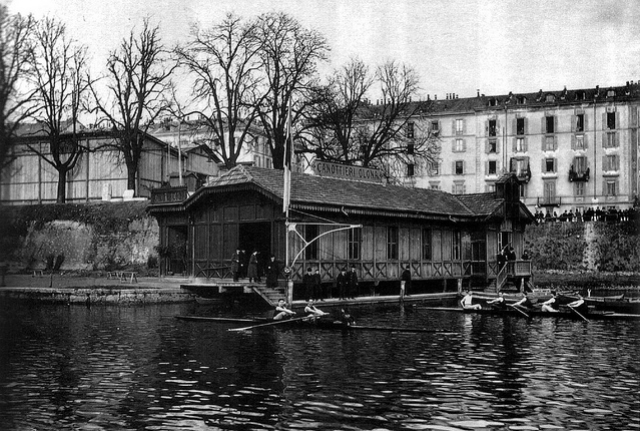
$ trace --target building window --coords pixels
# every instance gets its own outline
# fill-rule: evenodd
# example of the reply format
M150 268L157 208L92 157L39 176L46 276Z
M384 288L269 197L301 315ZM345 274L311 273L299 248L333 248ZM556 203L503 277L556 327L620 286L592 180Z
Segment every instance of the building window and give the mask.
M578 132L583 132L584 130L584 114L577 114L575 118L576 123L575 126L575 131Z
M606 115L606 124L608 129L612 130L616 129L616 113L614 112L607 112Z
M318 260L318 242L313 240L317 238L319 233L318 232L319 229L317 225L305 225L305 241L309 242L312 241L305 249L305 260Z
M453 152L464 152L466 149L465 141L462 139L455 139L454 142Z
M349 237L348 239L349 243L349 247L348 254L350 260L359 260L361 257L362 232L361 228L355 228L349 230Z
M518 105L522 105L526 104L527 100L527 98L523 96L520 96L516 98L516 101Z
M431 130L434 134L435 133L439 132L439 122L436 120L431 122Z
M497 173L497 161L489 161L488 164L488 175L496 175Z
M422 260L430 261L432 258L432 233L431 229L427 228L422 228Z
M407 146L407 154L409 155L413 155L415 150L415 144L411 143L410 142Z
M614 148L618 147L618 144L616 132L607 132L606 134L604 144L605 148Z
M608 90L607 93L607 97L615 97L615 90Z
M525 177L529 170L529 157L523 158L512 158L510 162L510 172L515 173L519 177Z
M497 120L489 120L488 131L488 135L492 137L495 137L497 133Z
M551 94L548 94L546 97L546 102L554 102L555 100L555 95Z
M546 126L545 132L549 134L554 133L555 133L555 117L553 116L545 116L545 128Z
M549 204L554 204L556 201L556 186L555 181L545 181L543 184L543 195L544 203Z
M583 150L586 148L585 145L585 139L584 135L576 135L575 138L575 149L578 150Z
M434 190L439 190L441 189L440 184L441 183L437 182L430 181L429 184L429 189Z
M547 136L543 138L544 140L544 151L555 151L555 143L556 141L554 136Z
M588 183L582 182L574 182L574 195L577 197L583 197L585 196L585 192L586 184Z
M553 158L548 158L544 160L544 172L547 173L555 173L556 171L556 160Z
M515 149L514 147L515 152L526 152L525 143L525 142L524 138L516 138L515 145Z
M458 135L462 135L464 132L464 120L462 119L456 119L455 122L455 134Z
M490 182L485 185L485 192L490 193L496 192L495 191L495 184L494 182Z
M525 133L525 119L523 118L517 118L516 121L516 131L517 135L524 135Z
M413 139L414 137L414 123L412 122L408 122L406 126L407 126L406 131L406 137L410 139Z
M452 193L455 194L465 194L465 185L463 181L457 181L453 183Z
M527 195L527 184L520 184L519 190L520 194L519 193L520 199L526 199Z
M617 196L617 180L607 180L605 183L605 188L604 192L607 197L612 197Z
M586 92L582 90L579 90L578 92L577 90L575 94L576 100L586 100Z
M407 177L411 177L415 175L415 165L411 163L407 165Z
M440 174L440 163L437 161L429 161L428 164L428 172L429 176L439 176Z
M460 231L455 231L453 232L452 241L453 241L452 248L452 256L453 260L460 260L461 258L461 247L462 243L461 238L462 236Z
M460 160L454 162L455 166L455 171L454 171L456 175L464 175L464 161L460 161Z
M497 140L493 139L492 139L488 141L488 153L497 153Z
M582 175L587 171L588 167L588 162L587 157L581 156L574 158L573 168L578 175Z
M398 227L392 226L388 226L388 237L387 252L387 256L388 260L394 260L398 259Z
M606 157L605 155L603 170L608 171L617 171L619 168L619 156L617 155L607 155Z

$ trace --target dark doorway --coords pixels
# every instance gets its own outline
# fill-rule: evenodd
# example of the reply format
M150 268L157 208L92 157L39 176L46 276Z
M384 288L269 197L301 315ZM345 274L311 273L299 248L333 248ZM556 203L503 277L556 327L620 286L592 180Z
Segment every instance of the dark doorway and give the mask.
M167 242L169 251L168 267L166 270L168 274L181 274L185 273L188 265L187 262L187 226L170 226L168 229L168 235Z
M259 273L262 273L263 267L265 263L268 259L271 253L271 224L262 222L264 223L241 223L239 226L239 243L238 247L242 250L245 250L245 255L247 262L245 262L245 269L249 258L254 250L258 250Z

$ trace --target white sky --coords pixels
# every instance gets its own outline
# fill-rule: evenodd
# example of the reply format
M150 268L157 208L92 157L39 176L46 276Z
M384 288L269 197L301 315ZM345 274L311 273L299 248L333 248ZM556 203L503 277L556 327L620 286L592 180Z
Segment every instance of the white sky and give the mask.
M624 85L627 80L640 81L640 2L635 0L327 0L123 0L0 0L8 4L12 12L31 13L38 17L48 14L64 20L74 38L88 45L93 59L92 73L100 73L108 53L146 16L160 25L165 44L169 46L187 37L190 24L197 21L205 26L221 20L228 11L244 17L252 17L264 12L283 11L324 34L332 49L330 56L331 63L325 70L342 65L352 56L358 56L372 67L386 59L393 59L413 65L420 75L423 95L437 93L439 100L447 93L458 93L460 97L474 96L477 89L488 95L562 89L565 85L571 89Z

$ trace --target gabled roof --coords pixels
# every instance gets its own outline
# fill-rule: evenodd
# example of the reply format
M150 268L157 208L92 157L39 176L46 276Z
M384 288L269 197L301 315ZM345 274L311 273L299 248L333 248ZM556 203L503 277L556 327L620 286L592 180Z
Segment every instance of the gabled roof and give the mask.
M504 200L495 198L493 193L470 195L453 195L442 191L351 181L292 172L291 208L302 210L319 210L351 213L356 214L448 219L452 218L467 219L485 218L494 214L501 206ZM246 187L258 189L274 200L282 202L283 194L283 171L245 166L237 166L219 177L215 178L191 197L186 203L188 207L209 193L227 192L242 187Z

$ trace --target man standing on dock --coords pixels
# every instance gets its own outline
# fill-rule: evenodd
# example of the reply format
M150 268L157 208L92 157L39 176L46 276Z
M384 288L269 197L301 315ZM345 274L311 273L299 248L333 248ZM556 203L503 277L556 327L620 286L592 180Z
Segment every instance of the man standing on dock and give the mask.
M351 270L348 275L348 294L349 298L354 299L355 297L358 293L358 279L355 266L351 265Z
M401 292L400 294L401 298L405 296L410 296L409 291L411 288L411 275L410 268L409 264L407 264L401 275Z

